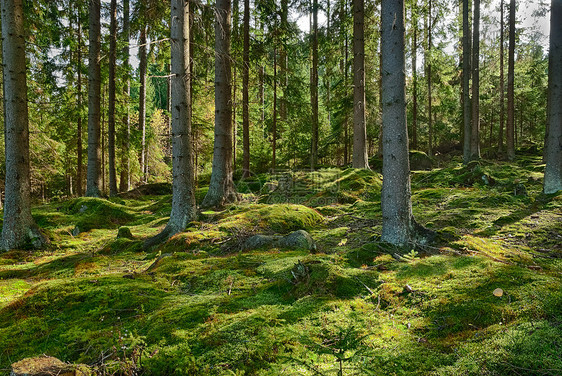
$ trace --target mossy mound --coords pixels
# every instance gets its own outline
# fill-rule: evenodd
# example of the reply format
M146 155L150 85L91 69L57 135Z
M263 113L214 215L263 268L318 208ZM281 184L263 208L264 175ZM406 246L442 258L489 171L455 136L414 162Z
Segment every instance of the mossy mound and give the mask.
M409 152L410 168L412 170L432 170L434 162L431 157L424 152L416 150L412 150Z
M170 195L172 192L172 185L169 183L154 183L142 185L130 191L119 194L118 197L126 199L135 199L144 196L149 196Z
M76 226L75 228L77 233L85 232L94 229L115 229L135 219L135 216L126 206L114 203L104 199L96 198L76 198L66 202L59 208L63 212L74 217Z
M302 229L309 230L322 223L324 219L322 215L313 209L302 205L286 204L275 204L271 205L257 204L259 205L239 206L227 213L221 213L222 218L218 222L219 228L230 232L243 229L251 231L266 231L283 234Z

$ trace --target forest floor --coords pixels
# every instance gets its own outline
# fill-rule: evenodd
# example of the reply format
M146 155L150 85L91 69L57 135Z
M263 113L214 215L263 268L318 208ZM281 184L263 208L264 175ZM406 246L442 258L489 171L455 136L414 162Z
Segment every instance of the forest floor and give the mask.
M78 198L36 206L32 211L37 222L52 238L52 247L43 251L13 251L0 254L0 374L8 374L12 363L23 358L47 354L68 362L91 364L100 374L187 375L381 375L562 375L562 194L547 197L540 195L544 166L538 156L525 155L513 163L484 161L464 167L455 158L436 169L412 172L413 210L418 222L437 233L433 244L418 244L402 253L379 241L381 226L380 192L381 180L379 173L350 169L325 169L314 172L282 172L262 175L237 185L243 200L218 212L206 211L185 231L156 249L142 251L143 240L158 233L166 223L172 201L168 185L154 185L111 199ZM267 247L244 251L244 241L254 234L283 234L302 229L307 230L316 242L316 251ZM133 236L117 238L118 228L126 236L125 225ZM202 186L197 193L200 201L206 191Z

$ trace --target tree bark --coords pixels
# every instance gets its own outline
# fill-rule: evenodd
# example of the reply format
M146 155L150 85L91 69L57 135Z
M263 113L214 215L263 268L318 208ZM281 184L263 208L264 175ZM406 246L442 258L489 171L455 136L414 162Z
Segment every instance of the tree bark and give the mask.
M30 189L29 127L28 119L25 40L23 0L2 0L1 5L2 43L4 98L5 144L5 155L6 171L4 217L2 236L2 249L9 250L20 247L28 247L39 248L49 241L42 235L31 216Z
M312 60L311 83L311 95L312 117L312 133L311 168L313 170L315 169L318 163L319 116L318 111L319 111L318 104L318 0L313 0L312 9Z
M130 6L130 0L123 0L123 34L122 38L124 43L123 53L124 80L123 90L124 100L124 111L122 120L123 124L122 156L120 182L120 191L128 191L131 185L130 176L130 156L129 152L130 134L129 108L130 86L129 48L130 28L129 16Z
M470 88L471 69L470 64L471 55L472 57L470 38L471 34L469 18L469 0L463 0L463 46L462 67L463 83L462 81L463 91L463 124L464 128L463 153L463 163L466 164L471 160L471 111Z
M545 149L545 159L546 163L543 190L545 194L551 194L556 192L562 190L562 0L552 0L551 5L549 64L548 117L548 122Z
M156 236L147 240L144 245L145 249L162 242L179 232L184 231L190 221L196 217L195 189L191 124L191 110L190 40L189 7L189 0L171 0L171 40L172 108L172 158L173 180L172 207L169 221L164 230Z
M401 246L407 244L413 235L413 217L411 205L411 195L407 129L406 120L404 34L404 0L390 1L382 0L381 33L383 102L383 182L381 203L383 224L381 241Z
M479 95L480 91L479 76L479 54L480 32L479 28L480 20L480 0L474 0L473 32L472 55L472 111L471 118L472 122L471 131L471 153L470 160L476 160L480 159L480 106Z
M109 179L109 195L114 196L118 193L117 186L115 159L115 117L116 87L115 82L116 60L117 25L117 0L111 0L110 7L110 15L111 19L110 24L110 40L109 61L108 114L108 157Z
M431 77L432 73L431 54L432 44L432 0L429 0L428 4L427 23L426 29L427 35L427 49L425 58L426 66L428 101L428 153L431 157L433 154L433 117L432 110L433 112L432 103L432 81Z
M250 47L249 32L250 11L249 4L249 0L244 0L244 10L243 21L244 27L243 34L243 176L244 179L250 176L250 144L249 125L250 127L249 118L249 68L250 60L249 51Z
M78 108L77 131L77 181L76 183L78 196L82 197L84 193L83 186L83 159L82 136L83 132L82 125L82 114L81 112L83 103L82 100L82 31L80 19L80 7L77 5L78 31L78 47L77 78L77 100Z
M100 144L100 117L101 111L100 107L101 93L100 44L101 46L100 6L100 0L89 0L89 61L88 114L88 155L87 178L87 186L86 195L90 197L99 197L101 194L100 188L101 180L100 159L101 155Z
M234 187L232 165L232 121L231 80L230 41L231 19L231 0L217 0L216 6L215 37L215 129L213 163L209 189L201 205L203 208L219 207L229 202L235 201L237 197Z
M504 75L504 31L505 27L504 22L504 0L501 0L500 5L500 121L498 137L498 152L503 154L504 144L504 137L505 115L505 98Z
M141 174L141 181L146 183L147 179L146 169L147 163L146 138L146 88L147 66L147 29L145 24L140 32L139 43L139 76L140 81L139 96L139 129L141 132L141 156L140 160Z
M277 104L278 100L277 93L277 49L275 46L273 53L273 95L272 118L272 162L271 167L273 171L276 169L276 163L277 141Z
M515 157L515 109L514 86L514 61L515 39L515 0L510 0L509 19L509 36L508 59L508 102L507 136L507 156L509 160L513 160Z
M353 48L354 50L354 73L354 126L353 155L352 164L353 168L369 169L367 150L366 117L365 108L366 104L365 87L365 64L364 27L364 0L353 0L354 32Z
M412 111L412 127L411 125L412 134L411 138L412 142L412 149L418 149L417 122L418 113L417 90L417 38L418 26L417 9L416 2L412 0L412 26L413 30L412 45L412 52L411 56L412 62L412 88L413 92L412 97L413 106Z

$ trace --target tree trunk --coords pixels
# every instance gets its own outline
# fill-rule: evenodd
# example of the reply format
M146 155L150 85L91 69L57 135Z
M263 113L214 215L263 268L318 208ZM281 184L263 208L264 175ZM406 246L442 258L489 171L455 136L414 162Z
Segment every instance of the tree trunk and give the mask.
M131 185L130 176L130 156L129 152L130 136L129 106L130 88L129 46L130 30L129 16L130 4L130 0L123 0L123 34L122 38L124 43L123 52L123 65L125 72L123 79L124 83L123 87L124 101L124 111L122 120L123 124L122 157L121 165L120 186L119 191L129 191Z
M318 104L318 0L313 0L312 9L312 60L311 83L311 94L312 116L312 139L311 162L311 169L314 170L318 163L319 116L318 111L319 111Z
M82 116L81 111L83 103L82 102L82 31L79 12L81 11L78 5L78 44L77 85L78 118L77 121L77 176L76 182L77 188L77 193L80 197L84 195L83 186L83 166L82 129Z
M479 95L480 91L479 76L479 52L480 34L479 30L480 18L480 0L474 0L474 16L472 52L472 111L471 118L472 122L471 133L471 155L470 160L476 160L480 159L480 106Z
M100 115L101 111L100 106L101 87L100 50L101 41L100 8L100 0L89 0L89 62L88 113L88 155L87 178L87 186L86 195L89 197L98 197L101 195L100 188L101 181L100 158Z
M425 60L426 64L427 87L428 97L428 152L429 156L433 156L433 136L432 95L432 82L431 78L432 72L431 56L432 42L432 0L429 0L428 4L427 23L426 27L427 37L427 48Z
M382 241L398 245L405 245L411 240L414 231L413 227L414 223L411 205L411 195L406 116L405 84L404 27L404 5L403 0L395 1L382 1L381 24L381 32L383 103L383 182L381 203L383 224L382 231Z
M463 49L462 66L463 84L463 124L464 128L463 153L463 163L466 164L471 160L471 111L470 88L471 69L470 64L470 60L472 55L471 50L470 36L471 34L469 18L469 0L463 0Z
M543 190L545 194L551 194L556 192L562 190L562 0L552 0L551 5L549 64L548 117L548 129L545 146L545 159L546 163Z
M279 67L281 79L281 89L282 95L279 102L280 110L280 119L283 123L287 121L287 107L286 92L288 84L288 71L287 73L288 58L285 40L287 39L288 27L288 0L281 0L280 22L281 26L281 39L279 42Z
M139 74L140 78L139 99L139 129L141 132L141 156L140 160L141 174L141 181L146 183L147 179L146 168L147 161L146 154L146 88L147 66L147 37L146 33L147 29L145 24L140 32L139 43Z
M231 5L230 0L217 0L216 6L215 37L215 127L213 162L210 186L201 206L206 208L223 206L225 203L235 201L237 197L234 187L232 165L232 121L231 80L230 41L231 19Z
M165 229L158 235L145 242L144 248L148 248L168 239L175 234L184 230L187 226L196 216L195 188L192 141L191 136L191 104L190 45L189 0L171 0L171 38L172 104L172 158L173 180L172 208L169 221Z
M250 146L249 123L249 68L250 60L249 51L250 47L249 32L250 11L249 4L249 0L244 0L244 10L243 21L244 25L243 48L243 178L246 178L250 176Z
M274 48L273 55L273 95L272 118L272 164L271 166L272 170L276 170L276 161L277 139L277 48Z
M412 52L411 56L412 62L412 82L413 86L412 88L413 92L412 97L413 104L412 113L412 127L411 125L412 133L412 149L418 149L417 124L418 111L417 94L417 38L418 26L417 9L416 2L412 0L412 26L413 30L412 47Z
M109 63L109 72L108 115L108 146L109 190L109 195L114 196L118 193L117 188L116 174L115 157L115 116L116 88L115 81L116 59L117 25L117 0L111 0L110 11L111 22L110 25L110 40Z
M353 42L354 56L354 73L354 130L352 166L355 168L365 169L369 169L367 150L366 119L365 107L366 103L365 88L365 64L364 60L365 56L364 35L364 0L353 0L354 29L354 38Z
M4 97L5 143L5 156L6 172L4 218L2 236L2 248L6 250L28 246L39 248L48 241L36 226L31 214L30 191L29 127L28 118L26 68L24 19L23 0L2 0L1 5L2 42Z
M504 28L505 30L504 21L504 0L501 0L500 7L500 120L498 138L498 152L503 154L504 144L504 138L505 114L505 99L504 76Z
M515 109L514 86L514 61L515 39L515 0L510 0L509 19L509 36L508 59L508 106L507 113L508 111L507 128L507 156L509 160L513 160L515 157Z

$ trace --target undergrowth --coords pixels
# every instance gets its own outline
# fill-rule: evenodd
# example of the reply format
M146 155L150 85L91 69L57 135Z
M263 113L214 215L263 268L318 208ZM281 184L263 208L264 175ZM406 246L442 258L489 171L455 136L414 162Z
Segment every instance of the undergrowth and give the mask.
M53 240L51 248L41 251L13 251L0 254L0 373L9 374L10 364L26 357L47 354L68 362L89 364L98 374L193 375L554 375L562 374L562 279L562 195L541 196L542 167L539 157L526 156L514 163L479 162L465 167L455 160L437 169L412 173L413 208L417 221L439 234L434 244L413 246L401 254L378 241L381 228L380 195L381 179L378 173L351 169L290 172L259 176L237 185L245 194L245 201L218 212L206 211L183 232L149 253L142 252L142 242L165 227L172 200L167 188L136 191L113 200L81 198L34 207L33 216ZM304 249L284 249L273 246L245 252L241 246L246 238L255 234L284 235L299 228L309 231L317 244L316 254ZM117 239L118 228L131 235Z

